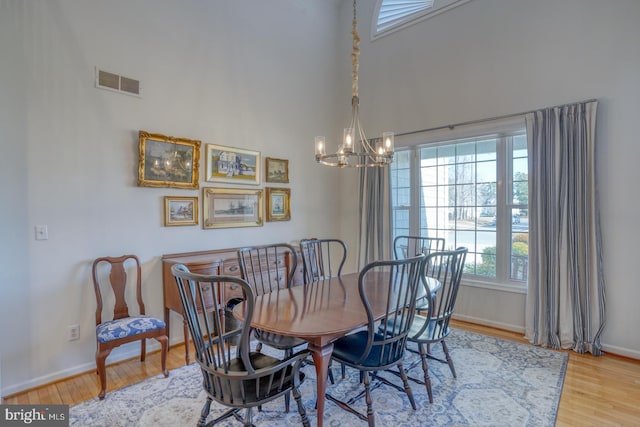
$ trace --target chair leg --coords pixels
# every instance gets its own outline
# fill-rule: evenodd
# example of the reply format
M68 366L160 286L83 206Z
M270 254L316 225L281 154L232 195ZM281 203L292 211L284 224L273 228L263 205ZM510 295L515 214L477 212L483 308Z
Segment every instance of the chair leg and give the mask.
M365 391L365 398L367 406L367 418L369 427L374 427L375 423L374 414L372 406L372 400L370 386L370 377L367 371L364 371L363 379Z
M452 358L451 358L449 353L448 348L444 340L441 341L443 349L443 350L445 354L447 363L451 371L454 378L457 378L456 372L454 366Z
M290 398L291 394L288 392L284 395L285 403L285 412L288 413L290 409ZM292 348L290 349L286 349L284 352L285 360L293 355L293 350Z
M98 350L96 353L96 362L97 372L100 378L101 388L98 396L100 400L104 399L106 392L106 381L107 383L106 374L106 358L110 353L112 349L107 349L105 350Z
M299 414L300 414L303 426L308 427L310 426L309 419L307 418L306 411L302 402L301 395L298 388L294 386L292 389L292 393L296 402Z
M407 375L402 363L401 361L397 366L404 386L404 390L407 395L413 410L416 410L417 408L412 391L412 390L409 384Z
M142 339L141 342L141 356L140 358L141 362L144 362L146 358L146 339Z
M212 399L208 397L201 411L201 415L198 421L197 426L198 427L204 427L206 424L206 420L209 414L212 401Z
M253 426L252 419L252 408L246 408L245 413L245 415L243 425L248 427Z
M169 373L166 367L167 355L169 347L168 338L165 334L165 336L157 337L156 340L160 342L161 346L161 364L162 372L165 377L169 377Z
M424 381L428 395L430 403L433 403L433 396L430 379L428 371L427 358L427 351L424 344L419 344L419 350L420 356L422 360L422 367L424 375Z

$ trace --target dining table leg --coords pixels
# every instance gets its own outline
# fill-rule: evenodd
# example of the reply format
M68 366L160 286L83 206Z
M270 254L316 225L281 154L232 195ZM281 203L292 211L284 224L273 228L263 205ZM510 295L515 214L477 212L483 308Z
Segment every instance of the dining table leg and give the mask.
M325 395L326 391L329 365L333 349L333 342L320 347L310 342L307 347L311 353L314 363L316 372L317 382L317 426L322 427L325 403L326 399Z

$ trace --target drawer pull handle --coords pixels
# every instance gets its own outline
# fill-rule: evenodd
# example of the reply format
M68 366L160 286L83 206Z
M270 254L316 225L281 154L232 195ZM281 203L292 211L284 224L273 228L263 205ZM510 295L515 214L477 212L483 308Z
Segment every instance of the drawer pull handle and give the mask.
M229 287L233 290L235 290L239 288L239 285L238 284L234 284Z
M230 266L229 269L229 271L235 272L236 271L240 268L239 267L234 265L235 266Z

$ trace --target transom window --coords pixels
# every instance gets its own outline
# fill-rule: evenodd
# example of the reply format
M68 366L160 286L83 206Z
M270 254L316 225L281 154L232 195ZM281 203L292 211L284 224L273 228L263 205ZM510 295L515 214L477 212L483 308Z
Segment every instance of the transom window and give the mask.
M404 27L431 17L467 2L471 0L378 0L374 14L371 37L373 39L392 32Z
M465 277L491 282L516 284L525 282L527 278L528 242L528 173L526 136L523 130L503 135L463 139L419 146L397 151L391 169L393 228L394 237L403 234L445 238L447 249L464 246L469 249L465 267Z

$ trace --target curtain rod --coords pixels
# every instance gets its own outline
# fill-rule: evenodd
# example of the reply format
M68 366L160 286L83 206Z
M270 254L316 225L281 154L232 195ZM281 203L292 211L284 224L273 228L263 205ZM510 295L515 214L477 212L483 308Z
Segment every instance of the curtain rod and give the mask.
M446 125L440 126L424 129L412 131L397 134L394 136L405 136L420 133L434 131L444 129L448 129L452 130L457 127L462 126L473 124L481 123L501 119L505 119L524 115L535 112L541 110L539 109L535 110L531 110L519 113L516 113L499 116L468 121L455 124ZM560 108L576 104L593 102L598 100L596 98L583 101L563 104L544 108Z

